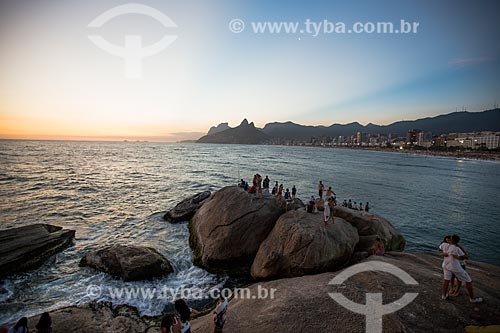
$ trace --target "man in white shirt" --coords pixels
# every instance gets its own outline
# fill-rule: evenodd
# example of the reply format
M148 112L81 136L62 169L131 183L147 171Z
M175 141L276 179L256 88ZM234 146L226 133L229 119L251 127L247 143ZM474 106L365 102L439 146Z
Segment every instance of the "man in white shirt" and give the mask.
M458 285L456 290L459 290L461 283L465 282L469 297L469 301L472 303L478 303L482 302L482 298L474 298L473 286L472 285L472 280L469 275L461 266L459 260L463 260L465 255L463 251L456 245L460 239L458 235L452 235L451 238L450 243L442 243L439 248L442 252L444 258L442 266L443 267L444 277L442 288L442 299L445 300L448 296L448 289L450 281L454 275L456 277Z

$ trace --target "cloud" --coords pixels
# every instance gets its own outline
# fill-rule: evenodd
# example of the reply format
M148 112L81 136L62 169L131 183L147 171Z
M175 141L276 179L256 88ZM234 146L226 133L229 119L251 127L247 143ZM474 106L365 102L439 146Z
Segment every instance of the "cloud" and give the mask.
M458 67L462 67L475 64L486 62L494 60L494 58L486 56L482 56L480 57L459 58L457 58L451 59L448 63L449 65Z

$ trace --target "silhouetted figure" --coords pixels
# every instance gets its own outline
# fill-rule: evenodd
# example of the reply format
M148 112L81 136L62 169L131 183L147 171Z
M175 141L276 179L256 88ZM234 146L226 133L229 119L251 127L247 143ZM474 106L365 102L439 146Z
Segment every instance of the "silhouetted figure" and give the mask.
M50 313L44 312L41 316L38 322L35 327L38 333L51 333L52 331L52 326L51 328L52 322L51 318L49 314Z
M28 325L28 321L26 317L23 317L17 322L15 326L10 329L9 329L8 333L27 333L29 332Z

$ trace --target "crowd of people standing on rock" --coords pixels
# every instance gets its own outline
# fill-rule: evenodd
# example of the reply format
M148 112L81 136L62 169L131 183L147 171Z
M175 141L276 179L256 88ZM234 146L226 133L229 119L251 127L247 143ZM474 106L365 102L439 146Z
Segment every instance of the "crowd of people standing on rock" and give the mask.
M247 192L259 195L260 197L267 196L276 196L280 203L284 201L287 205L293 202L297 194L297 188L294 184L291 189L287 188L285 189L283 184L279 184L277 180L275 183L271 191L270 189L271 181L267 175L263 179L260 174L255 174L252 181L252 186L242 179L239 181L238 186L242 188Z

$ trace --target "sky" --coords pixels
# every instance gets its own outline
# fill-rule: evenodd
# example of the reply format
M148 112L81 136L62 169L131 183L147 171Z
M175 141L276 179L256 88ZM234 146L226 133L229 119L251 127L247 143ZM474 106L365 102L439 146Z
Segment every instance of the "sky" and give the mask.
M353 122L383 124L453 112L457 110L480 111L492 108L495 102L500 103L500 28L498 21L500 2L493 0L409 1L405 0L389 1L357 0L341 2L321 1L195 1L191 0L127 2L123 1L35 0L0 1L0 138L133 140L172 141L197 138L214 125L224 122L236 127L244 117L262 128L267 122L288 121L309 125L327 125ZM306 20L324 28L325 21L350 28L357 22L365 23L392 22L397 29L402 21L419 24L415 33L400 34L320 32L316 35L306 30ZM131 34L144 50L164 38L172 40L164 49L127 63L122 55L114 55L96 45L88 36L98 36L118 48L129 44L128 54L131 58L141 52L133 49ZM253 27L260 22L298 22L297 33L256 32ZM104 12L119 6L122 15L104 18L97 24L90 24ZM235 19L244 22L244 31L236 32L241 26ZM149 8L144 14L136 8Z

